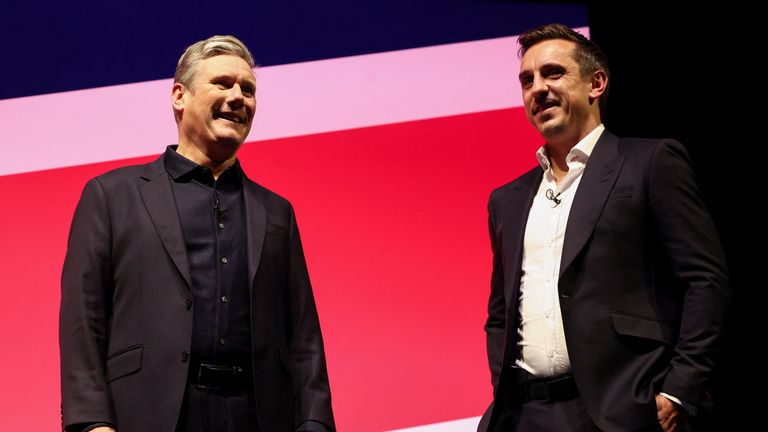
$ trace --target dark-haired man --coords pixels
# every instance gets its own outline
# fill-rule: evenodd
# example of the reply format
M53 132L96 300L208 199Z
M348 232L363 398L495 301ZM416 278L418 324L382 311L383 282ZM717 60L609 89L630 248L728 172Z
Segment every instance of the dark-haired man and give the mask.
M480 430L499 431L681 431L687 416L705 400L729 298L723 254L713 223L702 201L685 149L675 141L616 137L603 126L601 118L610 78L607 62L598 45L567 27L553 23L521 34L521 63L519 76L526 115L545 141L536 156L540 165L492 193L489 202L489 225L494 261L486 330L488 354L494 388L494 401L481 422Z

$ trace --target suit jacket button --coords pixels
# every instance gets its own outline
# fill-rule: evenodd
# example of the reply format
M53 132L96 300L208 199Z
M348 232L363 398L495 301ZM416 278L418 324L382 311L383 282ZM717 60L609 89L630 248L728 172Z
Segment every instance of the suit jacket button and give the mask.
M185 301L186 307L187 310L191 309L193 302L191 298L187 298Z
M187 362L189 358L189 354L187 351L183 351L181 354L181 358L182 362L186 363Z

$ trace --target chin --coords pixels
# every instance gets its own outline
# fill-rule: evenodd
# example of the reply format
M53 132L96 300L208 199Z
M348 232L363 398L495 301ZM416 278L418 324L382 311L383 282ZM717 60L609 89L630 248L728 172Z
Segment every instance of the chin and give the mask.
M542 122L537 125L537 128L542 136L551 136L556 135L562 132L563 128L563 124L552 119Z
M549 142L555 141L565 136L565 129L560 125L552 125L547 127L541 128L539 131L542 136Z
M232 149L237 149L244 142L244 138L232 138L229 137L225 138L221 138L217 140L218 144L223 148Z
M215 135L215 140L223 145L240 145L247 137L247 133L242 133L239 131L234 131L230 130L228 131L222 131Z

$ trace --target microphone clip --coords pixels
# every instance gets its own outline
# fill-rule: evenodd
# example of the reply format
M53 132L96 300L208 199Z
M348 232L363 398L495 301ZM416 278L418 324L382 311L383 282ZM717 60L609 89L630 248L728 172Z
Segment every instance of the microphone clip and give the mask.
M553 201L555 206L559 205L561 203L561 199L558 198L561 193L562 192L558 192L556 195L552 189L547 189L545 194L546 198L552 201Z

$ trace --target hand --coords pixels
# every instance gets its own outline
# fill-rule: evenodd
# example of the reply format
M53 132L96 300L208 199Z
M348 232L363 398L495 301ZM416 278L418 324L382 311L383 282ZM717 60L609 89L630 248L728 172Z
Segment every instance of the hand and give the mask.
M655 400L657 408L657 418L664 432L681 432L688 416L688 412L682 407L662 395L656 395Z

